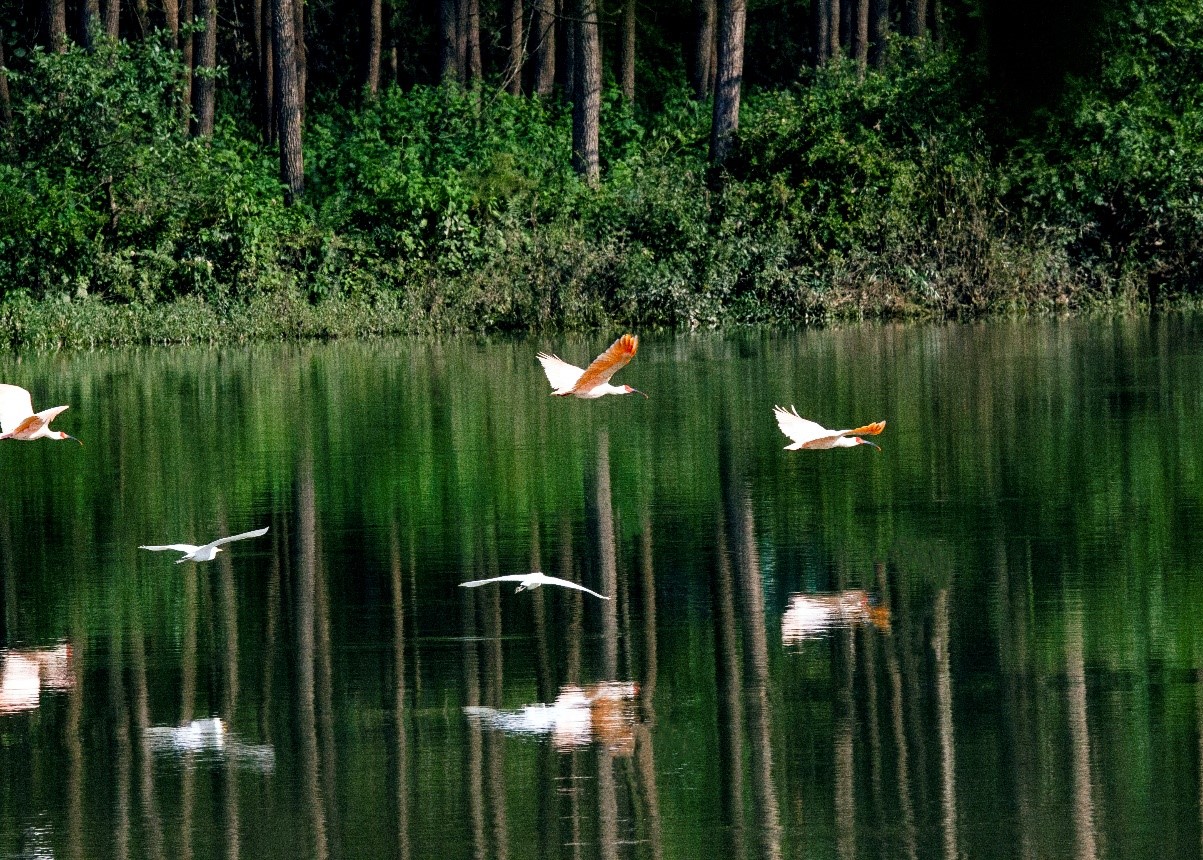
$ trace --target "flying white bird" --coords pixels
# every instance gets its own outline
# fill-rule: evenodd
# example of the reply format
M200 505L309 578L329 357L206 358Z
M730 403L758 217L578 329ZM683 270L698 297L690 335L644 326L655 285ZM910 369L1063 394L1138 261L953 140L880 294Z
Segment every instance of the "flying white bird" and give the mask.
M827 429L813 421L801 417L793 406L790 411L775 405L774 412L781 431L792 440L792 444L785 446L786 450L808 449L815 450L871 445L880 451L880 447L874 443L862 438L861 435L876 435L881 433L887 424L884 420L853 429L837 430Z
M225 544L240 540L262 536L267 532L269 527L265 527L258 530L243 533L233 536L220 538L205 545L200 546L185 544L159 545L149 546L143 545L138 548L154 551L172 550L184 553L183 557L177 560L177 564L186 561L203 562L213 560L218 552L223 551L219 548Z
M638 393L647 398L646 394L628 385L618 386L610 385L609 381L616 372L630 362L638 349L638 339L634 335L624 334L584 370L568 363L554 355L540 352L537 356L553 389L552 394L559 396L573 396L584 399L596 399L608 394L621 394Z
M58 440L71 439L83 445L82 441L64 432L52 430L47 425L69 406L58 406L35 413L32 409L32 401L29 391L19 386L8 384L0 384L0 439L30 440L45 438Z
M577 590L588 593L606 601L611 598L569 580L548 576L541 572L536 571L528 574L511 574L491 578L460 583L460 587L475 587L495 582L519 582L515 593L545 585L556 585Z

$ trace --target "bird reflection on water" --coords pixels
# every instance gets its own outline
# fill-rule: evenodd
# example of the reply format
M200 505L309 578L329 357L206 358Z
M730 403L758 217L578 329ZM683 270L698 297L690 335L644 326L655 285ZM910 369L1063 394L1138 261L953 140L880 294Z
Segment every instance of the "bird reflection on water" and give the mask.
M72 649L68 643L64 642L52 648L12 650L0 650L0 716L35 709L39 706L42 689L61 691L70 689L74 682L72 671Z
M189 762L199 759L215 761L228 761L241 767L266 773L272 771L275 765L275 754L273 746L244 743L232 735L227 724L219 717L193 720L180 726L154 726L146 728L144 736L147 747L153 753L180 759Z
M466 715L506 734L523 735L550 735L553 746L559 751L568 751L587 746L596 740L614 754L629 755L634 747L634 731L637 715L638 685L629 682L609 681L581 687L570 685L563 686L553 704L537 703L512 711L505 711L483 706L470 706L463 708Z
M796 644L804 640L817 638L837 629L848 629L859 625L870 624L883 632L889 632L890 626L889 608L875 600L867 591L860 589L851 589L832 593L798 593L791 595L788 607L782 617L782 639L784 644Z

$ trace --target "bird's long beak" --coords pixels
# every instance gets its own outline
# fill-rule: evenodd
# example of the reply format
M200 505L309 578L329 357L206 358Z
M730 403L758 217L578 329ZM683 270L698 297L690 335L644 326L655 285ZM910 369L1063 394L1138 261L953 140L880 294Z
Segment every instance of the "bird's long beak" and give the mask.
M632 388L632 392L635 393L641 394L645 399L649 399L648 395L640 390Z
M880 446L873 442L866 439L861 438L862 443L870 445L876 449L881 454L881 450Z
M64 438L76 441L79 445L83 446L84 443L79 439L68 434Z

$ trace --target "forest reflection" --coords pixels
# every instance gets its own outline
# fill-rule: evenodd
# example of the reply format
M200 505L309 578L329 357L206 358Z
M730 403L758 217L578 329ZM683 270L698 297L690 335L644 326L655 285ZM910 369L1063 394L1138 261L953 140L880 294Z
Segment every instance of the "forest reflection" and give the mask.
M641 857L723 852L734 857L1101 857L1156 824L1167 856L1196 856L1203 846L1202 645L1191 610L1203 597L1189 572L1198 559L1180 533L1198 517L1193 447L1167 444L1121 453L1137 419L1089 423L1049 392L1033 397L1055 449L1065 420L1088 427L1105 459L1164 456L1139 472L1157 481L1097 479L1120 496L1090 495L1091 469L1072 471L1091 504L1067 509L1056 533L1039 531L1044 496L1061 492L1041 452L1036 477L1023 476L994 437L975 447L932 432L928 448L903 433L879 458L782 456L770 416L748 407L743 375L713 355L720 394L665 407L677 418L711 408L704 433L683 424L679 462L631 426L630 412L569 409L535 385L525 423L500 407L509 388L464 385L466 357L435 346L421 364L387 363L405 379L387 413L400 438L360 452L337 416L346 402L368 402L374 372L340 377L337 351L309 361L288 352L273 365L278 391L251 360L220 387L262 440L201 440L208 461L192 468L202 489L156 490L185 535L271 526L260 544L242 543L204 566L139 557L151 511L134 485L112 507L75 501L68 516L36 494L33 479L0 500L0 791L0 832L18 855L48 847L61 857ZM511 584L460 590L458 582L534 570L580 583L613 599L550 586L515 594ZM1115 535L1106 525L1134 493L1167 500L1156 524ZM255 480L221 473L230 446L251 462ZM102 546L91 569L74 564L79 546ZM117 449L134 453L141 440L134 420ZM45 481L69 500L71 481L52 470ZM208 474L238 485L227 497L211 491ZM1007 395L966 371L991 402ZM49 452L16 452L40 467ZM504 350L488 353L490 368L510 360ZM258 426L279 423L284 442Z

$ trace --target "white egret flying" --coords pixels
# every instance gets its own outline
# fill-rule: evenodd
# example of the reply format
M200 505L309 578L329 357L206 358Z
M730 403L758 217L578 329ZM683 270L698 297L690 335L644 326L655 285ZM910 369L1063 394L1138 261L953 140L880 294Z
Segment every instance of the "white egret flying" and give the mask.
M143 545L138 548L153 551L173 550L184 553L183 557L177 560L177 564L187 561L202 562L213 560L218 552L222 551L220 547L225 544L240 540L262 536L269 531L269 526L264 528L232 536L220 538L202 546L186 544L158 545Z
M546 585L555 585L582 591L604 600L609 600L610 598L569 580L548 576L539 571L526 574L511 574L491 578L460 583L460 587L475 587L496 582L519 582L519 584L514 593L529 589L533 589Z

